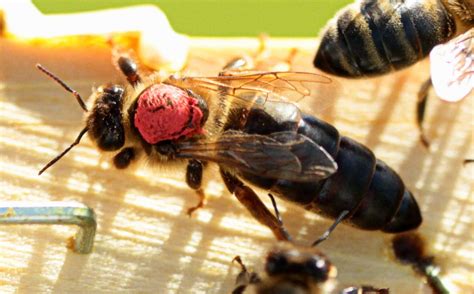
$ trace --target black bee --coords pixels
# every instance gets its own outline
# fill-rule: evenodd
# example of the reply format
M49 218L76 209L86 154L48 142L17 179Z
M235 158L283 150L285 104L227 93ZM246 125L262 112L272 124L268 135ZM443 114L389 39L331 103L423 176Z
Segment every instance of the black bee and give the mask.
M131 163L143 158L156 165L183 164L186 168L186 181L189 187L195 190L200 198L199 204L188 211L190 213L204 204L205 196L201 186L202 177L208 162L217 163L223 180L227 187L258 221L269 227L279 240L288 240L289 236L279 220L270 212L252 189L242 181L248 182L267 190L277 196L300 205L307 209L336 220L328 233L341 221L366 230L379 230L392 233L410 230L420 226L422 218L416 201L397 174L363 145L340 135L334 127L310 115L302 113L293 102L311 94L310 86L331 83L330 78L310 73L288 72L240 72L227 70L217 77L183 77L171 76L163 79L158 73L144 78L138 74L136 65L130 58L121 57L117 64L131 85L126 86L117 84L102 86L92 94L90 111L77 93L44 68L38 67L75 95L86 114L86 125L73 144L44 167L40 174L67 153L87 133L99 150L113 155L113 164L120 169L128 167ZM235 60L224 69L234 69L239 61Z
M314 60L314 66L328 73L343 77L356 78L377 76L410 66L424 58L431 52L432 70L431 78L420 88L417 112L417 120L420 130L424 116L427 94L432 82L438 94L446 100L453 101L461 99L472 91L474 78L472 69L473 51L472 41L474 33L474 2L470 0L430 0L408 1L362 0L343 8L327 25L322 34L322 39ZM442 51L441 56L432 52L433 47L451 41L449 48L437 51ZM422 142L427 146L428 142L421 132ZM458 40L452 40L456 36L468 32ZM450 60L443 63L443 58Z
M428 255L426 252L426 246L424 241L419 234L413 233L403 233L395 236L392 240L392 248L397 259L402 263L411 265L415 272L424 277L434 294L448 294L449 292L439 277L440 267L436 265L434 256Z
M336 277L337 273L336 267L332 264L326 256L314 248L300 248L286 242L281 242L267 254L265 261L265 277L260 277L256 272L249 272L238 255L234 260L240 264L242 269L236 280L236 286L232 293L235 294L246 293L267 294L306 294L329 293L352 294L388 294L389 290L385 288L381 289L370 286L351 287L335 292Z

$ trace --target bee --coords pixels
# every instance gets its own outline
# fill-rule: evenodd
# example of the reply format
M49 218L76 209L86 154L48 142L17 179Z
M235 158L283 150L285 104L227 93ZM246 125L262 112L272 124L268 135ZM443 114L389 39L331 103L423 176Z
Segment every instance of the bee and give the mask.
M420 139L425 146L430 145L422 130L428 92L433 83L438 94L446 100L454 101L466 96L473 90L473 48L472 43L474 20L474 3L470 0L432 0L412 1L362 0L345 7L329 22L322 34L321 42L313 62L314 66L322 71L342 77L355 78L378 76L410 66L428 56L435 46L451 41L448 49L443 52L452 65L450 70L446 70L446 64L441 71L439 66L432 68L432 75L421 87L418 95L417 114L417 124L420 130ZM435 65L442 64L443 57L432 53L431 60ZM461 39L453 40L455 36L465 33ZM450 87L446 91L447 83ZM458 86L459 90L453 91ZM457 60L454 64L453 59Z
M227 188L259 222L269 227L278 240L289 240L289 235L278 218L270 212L248 184L253 184L283 199L300 205L309 210L336 220L320 241L326 239L337 224L343 221L359 228L393 233L410 230L420 226L422 219L417 202L398 175L367 148L351 139L340 135L333 126L308 114L303 114L294 103L311 94L311 86L331 84L331 79L314 73L292 72L268 72L226 71L215 77L180 77L176 75L165 77L157 73L144 77L138 73L138 67L132 59L123 56L118 59L118 67L127 78L129 85L109 84L98 88L91 96L91 109L87 107L81 96L53 74L38 64L38 68L71 92L85 112L85 126L71 145L41 169L40 174L54 164L76 145L86 133L99 150L111 155L113 164L117 169L124 169L140 159L145 159L152 164L161 166L181 164L186 171L185 179L188 186L197 192L199 203L188 210L189 214L204 206L205 194L201 186L209 162L218 164L220 175ZM224 68L234 68L239 61L235 60Z
M433 293L440 294L447 294L449 292L439 277L440 270L439 266L435 263L435 257L426 253L426 244L419 234L413 233L403 233L395 236L392 240L392 248L395 256L401 263L411 265L415 272L425 278Z
M337 269L323 253L313 247L309 248L297 247L289 242L279 242L273 249L269 251L266 257L264 266L266 275L261 278L257 273L248 271L239 256L235 257L233 260L239 263L242 269L236 280L236 286L232 293L235 294L248 293L256 293L260 294L273 293L311 294L322 293L337 293L333 291L336 283ZM370 286L361 286L359 287L349 287L337 292L343 294L388 294L389 290L385 288L377 288Z

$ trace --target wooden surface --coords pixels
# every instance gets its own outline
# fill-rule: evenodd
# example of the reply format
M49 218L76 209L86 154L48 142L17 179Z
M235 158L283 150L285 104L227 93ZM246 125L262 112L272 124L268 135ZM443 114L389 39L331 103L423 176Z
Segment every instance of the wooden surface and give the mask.
M34 68L35 63L40 62L56 73L87 98L92 87L121 79L111 64L110 52L105 47L83 48L37 47L0 40L0 199L25 201L72 200L83 202L95 209L99 221L94 251L89 255L74 254L66 248L66 240L76 229L62 226L0 226L0 293L100 293L104 292L161 293L227 293L232 289L238 269L230 263L234 255L241 255L248 267L260 269L265 251L275 242L268 230L257 223L224 188L216 173L211 172L206 189L209 199L208 206L189 219L185 210L197 202L195 195L184 183L182 174L156 169L141 168L136 171L116 171L93 149L88 138L42 176L36 176L39 169L72 142L82 127L82 111L71 96ZM427 135L433 142L429 152L420 146L414 117L416 93L420 84L428 75L427 64L419 64L410 70L368 81L341 81L342 90L335 87L326 107L310 106L323 112L326 119L337 126L341 133L352 137L371 147L378 156L399 171L406 184L416 196L425 219L419 231L428 239L443 268L443 277L454 293L473 293L473 199L472 190L474 164L462 167L463 158L473 157L473 96L457 104L447 104L435 99L429 101L426 123ZM390 236L377 232L365 232L341 225L321 247L337 266L341 285L366 284L390 288L393 293L430 293L428 289L409 267L401 266L392 260L388 246ZM253 52L258 45L257 40L209 40L195 39L193 43L189 67L192 72L213 76L228 59L244 52ZM278 201L284 221L298 244L310 244L331 223L294 206ZM311 62L316 44L311 40L271 42L273 57L283 57L293 45L300 49L295 61L295 69L312 71ZM303 103L314 104L309 98Z

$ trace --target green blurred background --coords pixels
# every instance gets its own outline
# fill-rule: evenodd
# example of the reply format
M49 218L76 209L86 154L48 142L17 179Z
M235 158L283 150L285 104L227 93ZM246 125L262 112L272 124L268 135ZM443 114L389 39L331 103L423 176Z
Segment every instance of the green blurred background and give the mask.
M266 33L272 36L315 37L324 25L334 14L337 10L354 1L348 0L220 0L157 0L153 1L137 0L105 0L101 1L95 0L34 0L35 5L44 13L57 13L76 12L141 4L154 4L161 8L167 15L173 27L176 31L194 36L256 36L261 33ZM132 18L123 20L133 22Z

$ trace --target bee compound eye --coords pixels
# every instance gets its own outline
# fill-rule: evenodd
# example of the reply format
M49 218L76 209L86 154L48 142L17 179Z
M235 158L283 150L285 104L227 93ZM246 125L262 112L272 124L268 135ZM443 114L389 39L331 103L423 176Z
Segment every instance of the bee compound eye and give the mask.
M270 275L274 275L285 271L288 265L288 261L286 257L282 254L272 254L268 256L266 264L266 272Z
M319 257L313 257L311 258L305 262L305 268L307 273L314 279L319 282L322 282L327 280L329 275L330 264L323 258Z
M122 148L125 142L125 131L122 123L121 102L124 89L118 85L108 85L101 88L95 101L94 106L87 120L87 125L90 131L89 133L91 137L97 144L100 149L104 151L114 151Z
M116 96L120 99L122 97L123 91L124 91L122 87L118 85L109 85L105 87L103 87L103 92L108 94Z
M125 134L123 126L121 120L121 115L118 110L112 111L107 109L97 110L95 108L88 120L87 124L90 131L89 133L91 137L97 144L99 148L104 151L114 151L119 149L124 146L125 140Z

